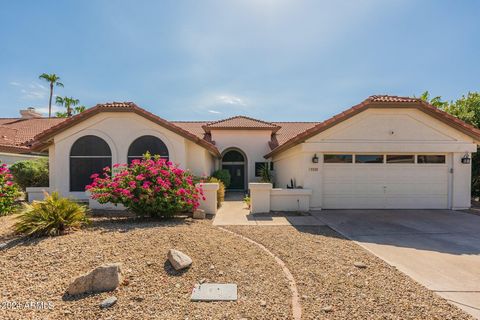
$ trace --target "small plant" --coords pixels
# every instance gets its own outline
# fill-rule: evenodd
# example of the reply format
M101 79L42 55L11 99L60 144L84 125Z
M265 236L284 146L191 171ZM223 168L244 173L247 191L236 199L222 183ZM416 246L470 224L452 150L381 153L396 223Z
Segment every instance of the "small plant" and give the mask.
M224 185L225 188L228 188L230 185L231 181L231 177L229 171L224 169L222 169L215 171L212 175L212 177L214 177L221 181Z
M6 215L12 213L17 209L17 198L21 195L18 187L13 180L13 176L8 168L6 164L0 164L0 216Z
M261 166L259 170L260 176L260 181L264 183L271 183L272 181L271 171L270 170L268 164L265 164Z
M210 177L208 180L208 182L213 183L217 183L219 184L219 188L217 191L217 207L220 208L222 204L223 201L224 203L225 195L225 186L222 181L214 177Z
M87 208L67 198L61 198L57 192L53 192L50 196L48 193L43 201L35 201L31 204L25 204L23 209L19 215L15 227L16 232L30 236L55 236L63 234L69 231L78 229L90 222L87 216Z
M175 213L186 212L193 212L199 205L199 198L204 198L202 188L194 186L194 176L168 161L162 159L158 156L152 157L147 153L142 160L135 159L129 166L125 164L114 164L115 171L113 175L110 168L106 166L102 175L96 174L92 175L93 182L85 188L91 192L91 197L101 203L122 204L138 216L165 217L172 217Z
M21 161L17 162L10 167L11 172L16 182L24 191L28 187L49 187L49 177L48 158L40 158L38 159L29 160Z
M251 207L251 198L247 195L246 195L243 200L245 204L246 204L248 209L252 208Z

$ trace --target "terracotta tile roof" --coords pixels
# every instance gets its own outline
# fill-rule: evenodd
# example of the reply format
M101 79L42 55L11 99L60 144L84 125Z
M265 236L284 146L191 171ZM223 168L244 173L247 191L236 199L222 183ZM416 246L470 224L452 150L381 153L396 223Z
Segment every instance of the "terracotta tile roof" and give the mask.
M278 143L277 147L273 142L271 145L274 149L264 157L269 158L298 144L303 142L309 138L320 133L349 118L369 108L415 108L430 115L439 120L453 127L480 142L480 129L468 124L461 120L441 110L418 98L405 97L382 95L374 95L347 110L311 127L282 143Z
M15 118L2 118L0 121L0 152L29 153L30 149L27 145L36 135L66 120L62 118L35 118L31 119Z
M182 128L139 107L134 102L113 102L109 103L99 104L95 106L52 127L35 136L34 140L31 146L32 150L41 150L51 143L50 139L55 135L101 112L132 112L137 114L186 138L204 147L215 155L219 156L220 154L217 148L210 142L206 139L200 138L194 134Z
M208 132L212 129L218 129L251 130L269 130L276 131L280 128L271 122L267 122L245 116L235 116L230 118L208 123L203 126L204 130Z

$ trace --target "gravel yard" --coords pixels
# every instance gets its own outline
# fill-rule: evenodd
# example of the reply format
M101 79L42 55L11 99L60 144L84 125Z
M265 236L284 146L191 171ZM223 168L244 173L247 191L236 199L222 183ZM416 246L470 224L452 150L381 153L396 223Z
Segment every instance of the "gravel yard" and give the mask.
M285 262L295 278L302 299L303 319L472 319L471 317L425 288L354 243L343 238L337 233L326 227L254 226L234 226L226 228L246 236L264 245ZM366 265L365 269L354 267L355 262L360 262Z
M90 228L59 237L35 239L24 242L16 239L0 253L0 283L2 302L16 302L41 301L54 303L51 310L30 310L8 309L3 304L0 313L1 319L207 319L291 319L291 294L284 274L273 258L256 246L213 226L209 220L176 219L168 221L97 218ZM301 298L303 319L471 319L467 315L355 244L326 227L252 226L226 227L262 244L284 261L295 278ZM126 282L113 292L80 296L73 299L65 295L65 290L72 279L102 264L121 261ZM239 301L235 302L189 302L192 287L202 279L209 282L238 284ZM166 253L171 247L181 250L193 258L193 265L185 272L175 272L166 261ZM0 222L0 240L11 238L7 226L12 224L12 217L1 217ZM99 302L113 295L118 298L117 304L107 309L100 309ZM354 267L356 261L368 265L365 269Z
M282 271L272 258L256 247L212 226L210 221L176 220L168 222L145 220L96 221L91 228L54 238L44 238L14 245L0 252L0 291L2 303L9 301L25 302L32 301L54 302L53 310L6 310L3 305L0 311L0 319L64 319L241 319L288 319L290 315L290 292ZM83 296L73 300L63 295L71 279L102 264L110 262L122 262L124 275L129 283L121 286L114 292ZM200 279L220 283L237 283L239 300L235 302L190 302L191 289ZM176 248L188 254L193 260L192 266L185 273L175 273L166 260L166 254L169 248ZM99 309L99 302L114 294L118 299L117 304L108 309ZM262 299L268 302L266 306L261 306ZM0 218L0 225L9 218Z

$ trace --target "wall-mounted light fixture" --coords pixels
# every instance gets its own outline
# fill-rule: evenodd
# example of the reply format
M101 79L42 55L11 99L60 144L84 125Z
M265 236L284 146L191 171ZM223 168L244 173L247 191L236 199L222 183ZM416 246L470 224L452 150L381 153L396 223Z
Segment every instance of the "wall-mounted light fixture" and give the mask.
M469 164L471 163L471 159L468 153L464 153L466 154L461 158L461 163L464 164Z
M319 161L319 159L315 153L312 159L312 163L318 163Z

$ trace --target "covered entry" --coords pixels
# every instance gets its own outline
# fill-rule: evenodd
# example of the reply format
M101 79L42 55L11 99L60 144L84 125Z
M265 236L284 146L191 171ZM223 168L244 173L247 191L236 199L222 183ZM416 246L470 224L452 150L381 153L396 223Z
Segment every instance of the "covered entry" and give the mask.
M246 182L246 163L247 165L246 157L243 152L238 149L229 149L223 153L222 160L222 169L228 170L230 174L231 178L231 182L228 190L245 190Z
M412 154L394 155L357 155L353 154L329 155L325 154L324 158L323 197L323 208L328 209L422 209L445 209L449 207L448 197L449 193L449 172L446 155L416 155Z

